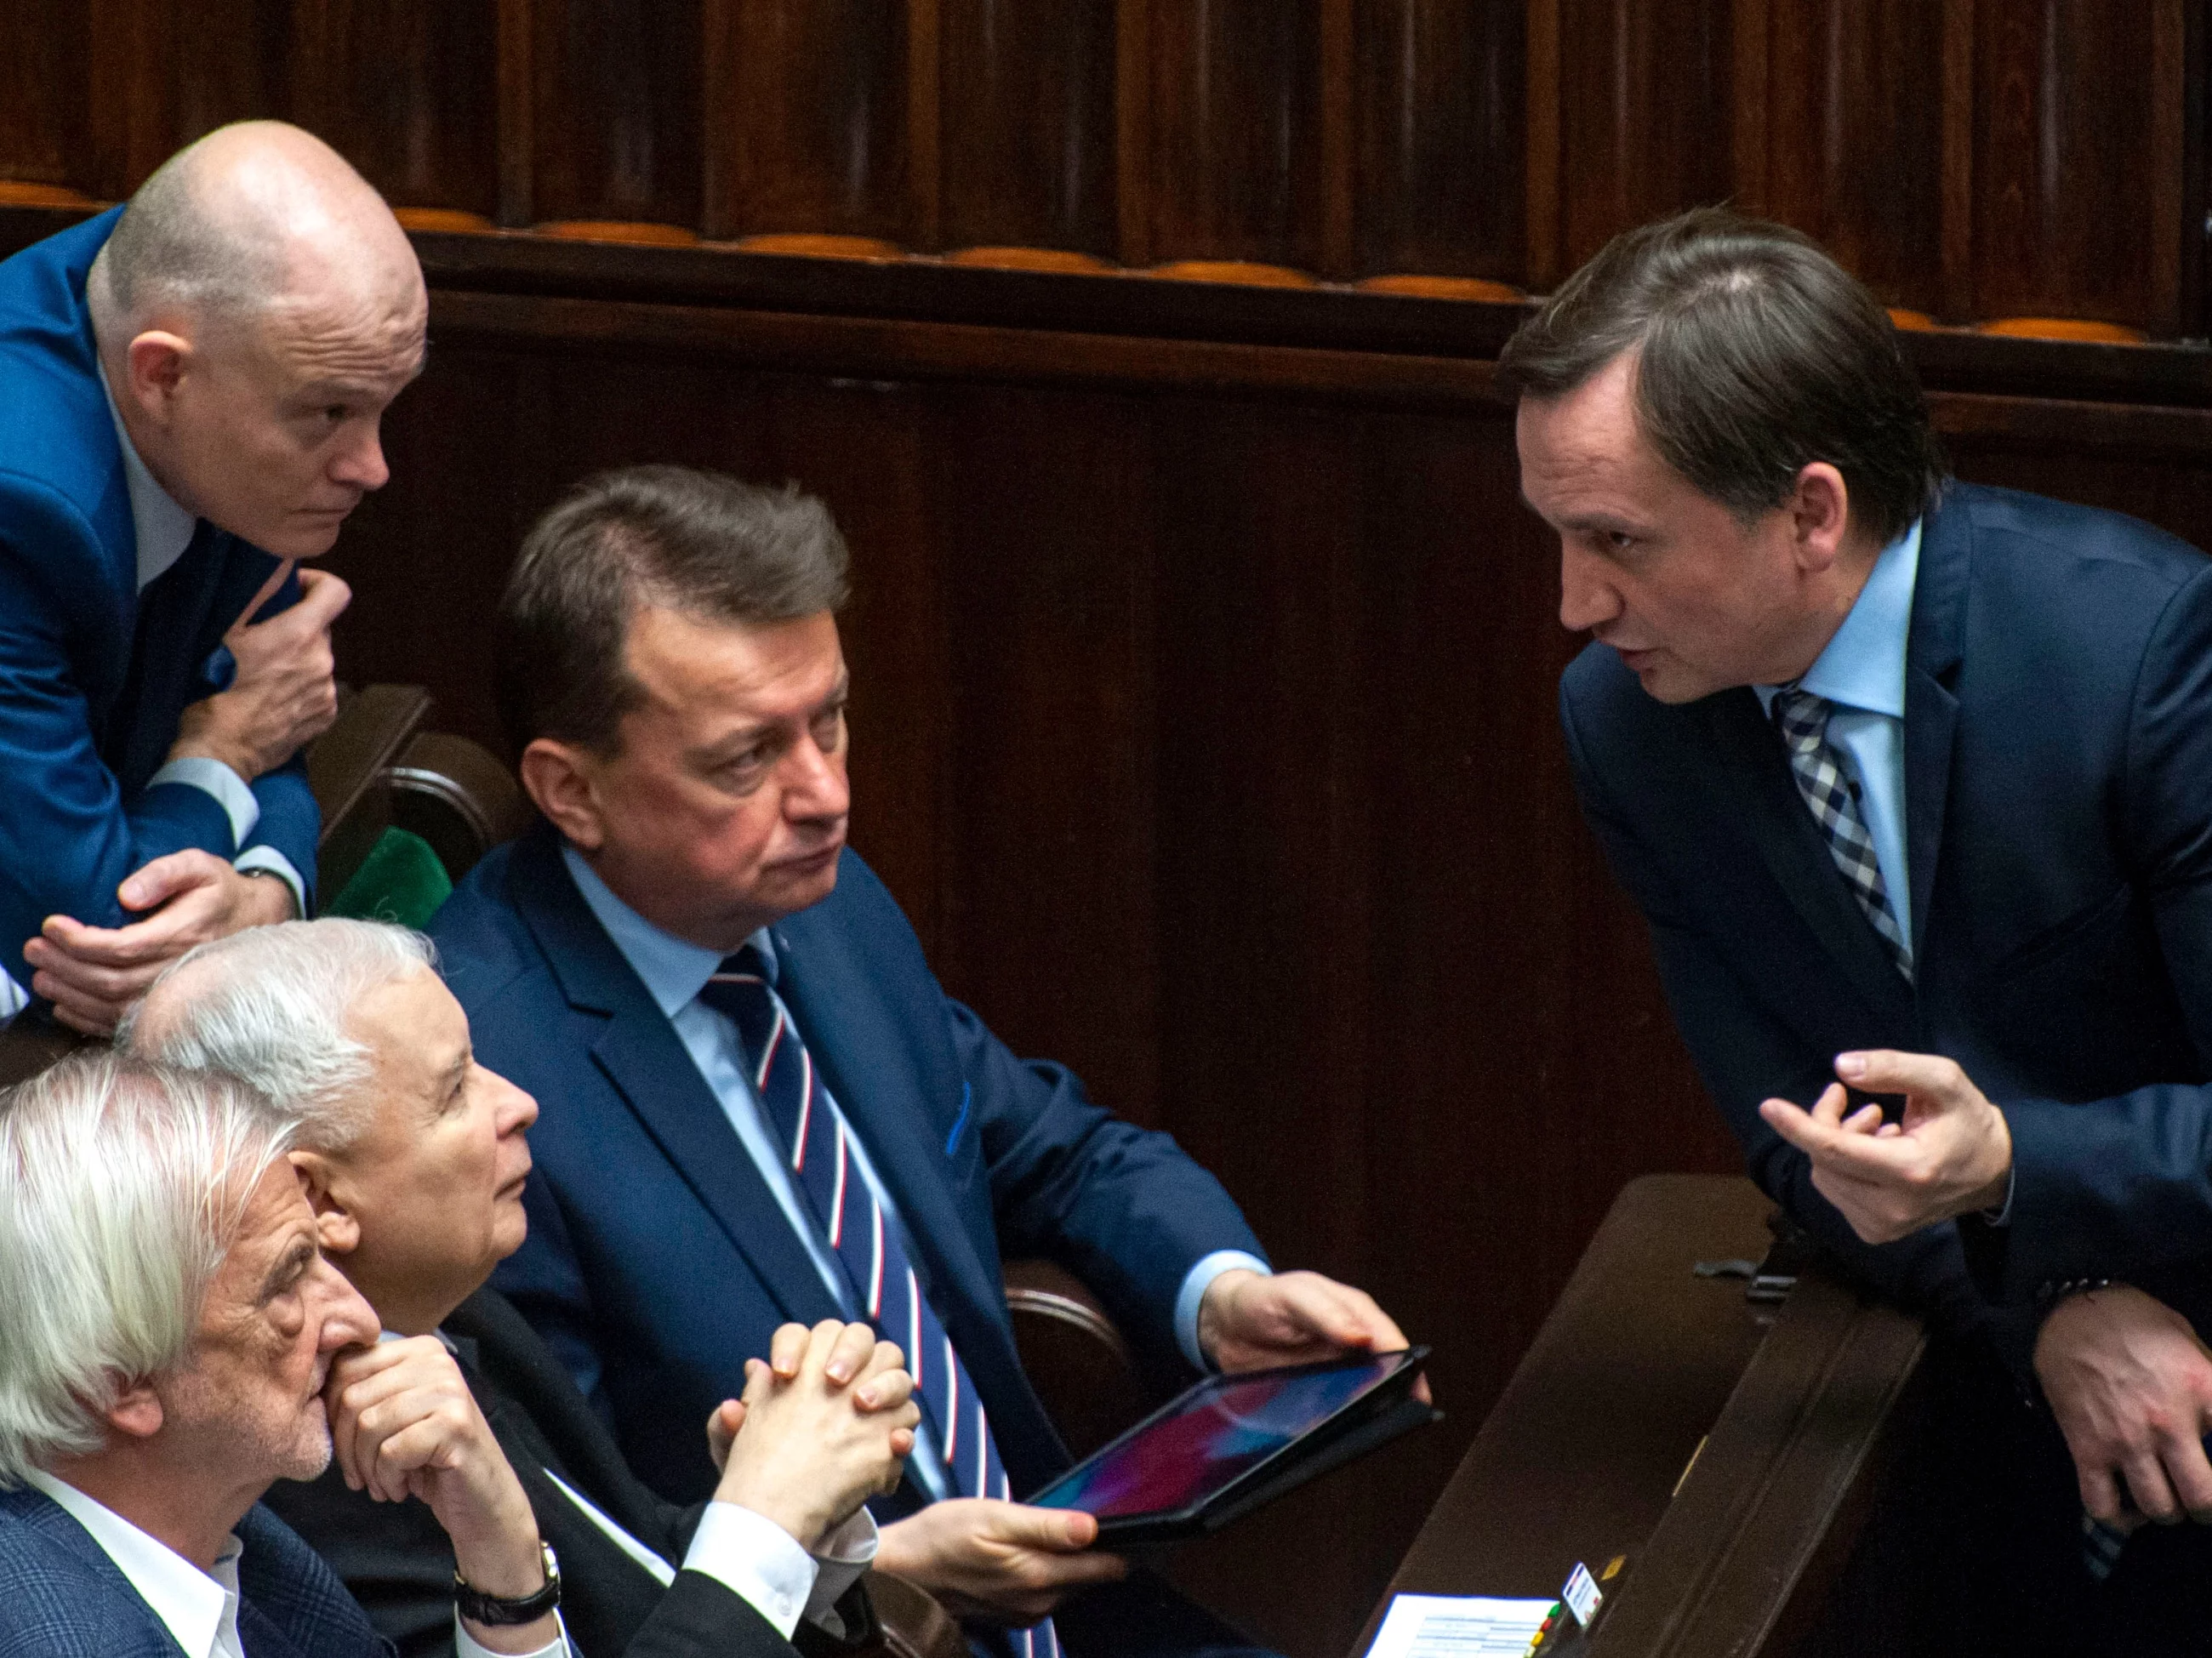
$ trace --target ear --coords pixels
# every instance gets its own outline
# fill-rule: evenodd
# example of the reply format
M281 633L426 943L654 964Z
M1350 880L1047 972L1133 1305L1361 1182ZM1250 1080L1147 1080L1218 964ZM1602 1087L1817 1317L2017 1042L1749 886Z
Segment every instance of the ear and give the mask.
M178 389L191 367L194 348L184 337L156 329L137 335L126 348L126 392L149 418L166 424Z
M1813 462L1801 470L1787 509L1791 515L1796 562L1808 574L1825 572L1844 554L1849 544L1848 488L1839 470L1827 462Z
M323 1153L299 1150L288 1155L301 1180L302 1189L317 1218L319 1245L326 1255L348 1255L359 1247L362 1230L356 1216L339 1193L337 1171Z
M165 1418L164 1408L157 1393L149 1382L139 1381L124 1389L105 1413L108 1425L127 1439L149 1440L161 1430Z
M520 757L520 770L522 785L541 812L580 852L596 852L605 842L605 829L594 785L598 767L596 758L580 748L550 738L540 738L532 741Z

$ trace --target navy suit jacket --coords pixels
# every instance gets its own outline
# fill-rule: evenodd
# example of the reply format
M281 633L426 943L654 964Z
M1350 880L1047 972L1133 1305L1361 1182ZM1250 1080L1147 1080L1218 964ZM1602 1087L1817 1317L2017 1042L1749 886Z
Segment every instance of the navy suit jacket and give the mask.
M180 1648L123 1573L76 1520L42 1492L28 1488L0 1493L0 1653L54 1658L179 1658ZM391 1658L391 1649L321 1559L267 1509L257 1504L240 1524L239 1635L248 1658Z
M676 1033L577 892L550 828L543 825L475 868L432 924L450 986L469 1015L477 1055L538 1097L527 1242L493 1280L548 1339L611 1422L633 1467L663 1494L688 1502L712 1490L702 1423L717 1401L742 1391L744 1360L763 1354L778 1324L840 1317L837 1307ZM848 850L832 895L775 926L781 992L823 1075L891 1193L917 1245L917 1266L985 1405L1017 1496L1029 1494L1066 1465L1066 1452L1019 1367L1000 1281L1001 1252L1054 1257L1095 1290L1149 1361L1182 1374L1172 1333L1173 1304L1190 1266L1215 1249L1261 1249L1227 1193L1163 1134L1140 1130L1092 1104L1063 1067L1018 1059L933 980L908 920L871 870Z
M1753 691L1741 687L1680 707L1655 701L1607 646L1587 648L1563 677L1560 709L1581 799L1618 876L1644 911L1676 1021L1711 1092L1744 1145L1753 1179L1873 1285L1952 1326L1984 1328L2020 1365L2032 1330L2017 1310L1996 1318L1984 1292L2025 1304L2047 1283L2085 1273L2125 1275L2212 1330L2212 1098L2204 1089L2212 1048L2212 559L2132 519L2011 492L1953 483L1925 519L1909 637L1904 748L1916 982L1897 974L1838 873ZM2018 1176L2009 1226L1949 1223L1888 1247L1864 1246L1810 1183L1808 1161L1765 1126L1755 1108L1770 1094L1811 1102L1840 1050L1881 1047L1948 1054L2008 1113Z
M85 294L87 271L113 227L119 209L49 238L0 263L0 771L9 784L0 808L0 967L28 986L21 948L52 913L109 927L126 922L115 891L125 878L157 856L194 847L228 859L239 852L227 814L209 793L180 783L147 787L174 739L184 707L224 687L231 669L222 636L276 566L270 556L203 521L186 554L142 594L122 451L105 395ZM284 854L312 890L319 817L301 760L253 781L262 816L247 844L267 844ZM298 584L291 580L263 611L270 615L297 599Z

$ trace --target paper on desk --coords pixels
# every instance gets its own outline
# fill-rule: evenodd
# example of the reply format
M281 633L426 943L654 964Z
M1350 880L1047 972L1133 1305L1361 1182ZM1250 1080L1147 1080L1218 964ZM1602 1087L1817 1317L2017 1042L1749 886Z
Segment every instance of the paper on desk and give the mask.
M1395 1597L1367 1655L1370 1658L1523 1658L1554 1604L1554 1600L1400 1594Z

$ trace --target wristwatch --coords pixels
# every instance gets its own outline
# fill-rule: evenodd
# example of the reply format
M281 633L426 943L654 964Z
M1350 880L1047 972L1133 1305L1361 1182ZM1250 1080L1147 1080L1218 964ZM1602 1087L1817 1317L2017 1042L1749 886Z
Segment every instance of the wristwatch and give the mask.
M544 1586L529 1596L513 1599L494 1596L474 1588L457 1571L454 1577L455 1609L463 1619L487 1626L512 1626L532 1623L555 1611L561 1600L561 1583L556 1558L552 1547L540 1540Z

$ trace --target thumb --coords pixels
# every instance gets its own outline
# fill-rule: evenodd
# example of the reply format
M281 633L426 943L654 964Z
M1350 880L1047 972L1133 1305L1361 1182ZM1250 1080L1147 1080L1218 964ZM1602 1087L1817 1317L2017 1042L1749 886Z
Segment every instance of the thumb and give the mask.
M1095 1516L1080 1511L1047 1509L1022 1504L1000 1504L998 1529L1003 1541L1045 1552L1073 1552L1086 1548L1097 1540L1098 1527Z
M154 859L127 878L118 889L118 900L125 908L136 911L154 908L182 891L204 884L207 874L199 863L204 855L187 849Z
M334 621L349 604L351 595L350 585L331 572L303 567L298 571L302 591L301 607L304 614L313 616L323 627Z
M1836 1073L1844 1083L1869 1092L1910 1094L1926 1106L1937 1110L1956 1109L1966 1104L1970 1084L1956 1063L1947 1057L1882 1050L1869 1050L1838 1054L1835 1062Z

